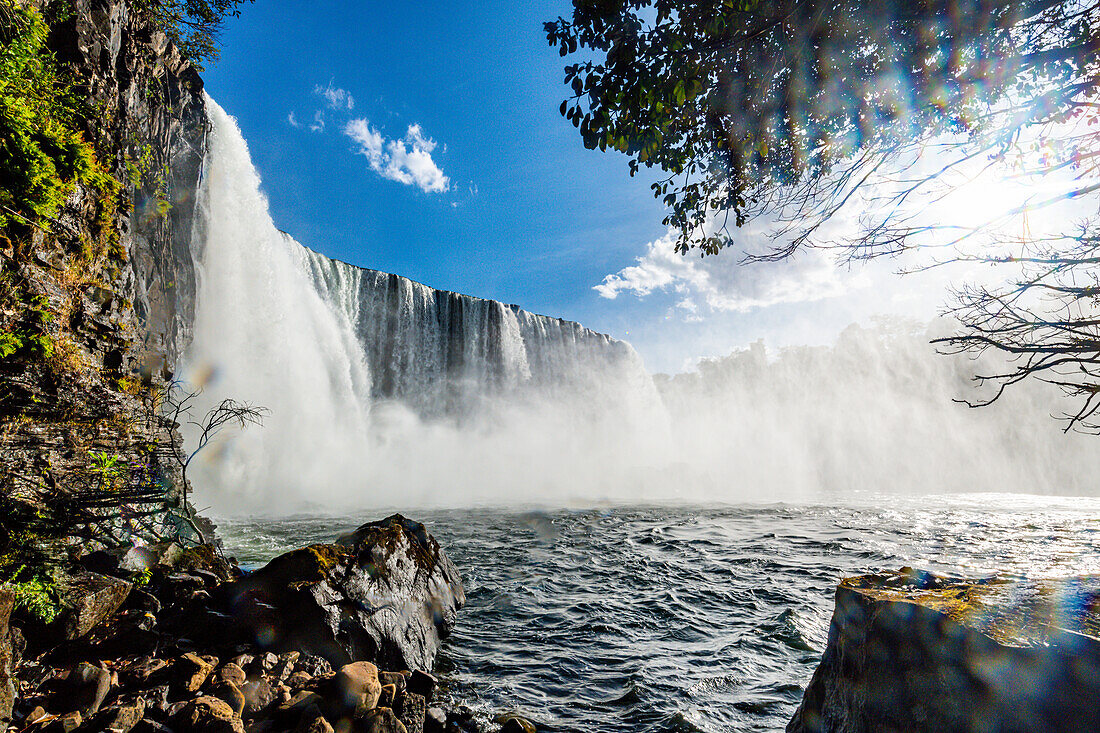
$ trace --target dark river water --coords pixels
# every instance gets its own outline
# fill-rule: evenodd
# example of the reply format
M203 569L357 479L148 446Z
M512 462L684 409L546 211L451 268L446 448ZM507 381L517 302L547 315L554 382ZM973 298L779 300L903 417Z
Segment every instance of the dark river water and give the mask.
M463 573L468 601L437 665L451 696L483 711L517 710L546 730L600 732L781 731L796 708L825 643L835 584L844 576L908 565L957 575L982 576L997 572L1036 577L1100 573L1100 500L983 494L959 496L857 497L837 505L766 505L703 507L625 507L527 512L483 509L405 512L425 523ZM375 511L343 517L241 518L220 520L229 547L242 563L262 563L286 549L325 540L389 512Z

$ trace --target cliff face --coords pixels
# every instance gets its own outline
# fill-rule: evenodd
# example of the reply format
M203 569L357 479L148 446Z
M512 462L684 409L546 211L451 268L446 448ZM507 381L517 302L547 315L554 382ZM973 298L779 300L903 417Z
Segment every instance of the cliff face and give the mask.
M178 436L154 417L152 402L185 338L195 290L188 249L195 187L201 166L205 131L201 79L160 33L130 13L124 0L74 0L50 4L50 49L76 80L76 91L91 112L82 120L84 137L94 144L101 164L123 185L118 208L102 222L102 196L78 185L50 227L33 229L28 240L0 253L5 282L19 288L23 303L36 302L38 326L48 347L35 354L16 352L0 360L0 485L7 496L37 501L105 479L122 482L138 473L161 485L178 485L179 477L170 456ZM12 332L26 327L27 308L14 307L0 314L0 328ZM105 230L117 235L102 253L91 245Z
M940 578L927 573L907 571L846 579L839 585L826 650L787 729L788 733L860 733L872 731L957 732L1100 731L1100 712L1095 703L1100 690L1100 579L1086 577L1043 582L995 579L974 582Z
M639 357L629 345L574 322L527 312L515 305L436 289L394 274L349 265L302 248L315 287L351 325L367 359L373 400L396 400L416 409L422 416L461 415L475 409L480 400L520 390L536 390L546 394L562 389L575 394L589 388L594 380L612 381L642 390L649 382Z

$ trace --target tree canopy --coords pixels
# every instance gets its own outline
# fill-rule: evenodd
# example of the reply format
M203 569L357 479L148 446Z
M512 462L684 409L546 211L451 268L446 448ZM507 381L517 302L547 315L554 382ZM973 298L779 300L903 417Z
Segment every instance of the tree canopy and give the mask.
M677 250L713 253L736 239L730 226L703 227L717 212L739 226L756 213L776 204L818 202L827 191L841 195L884 155L896 155L906 146L943 135L961 135L985 150L1007 155L1026 127L1065 121L1089 109L1100 80L1100 4L1072 0L718 0L575 0L573 16L545 24L548 41L564 55L582 57L564 70L572 93L560 110L579 130L586 147L617 150L629 156L632 174L642 166L659 167L666 175L652 187L670 210L664 222L678 230ZM810 223L798 243L809 240Z
M1078 401L1066 412L1067 426L1100 433L1100 238L1095 215L1032 235L1026 213L1069 199L1097 202L1100 177L1100 1L1079 0L575 0L572 16L544 24L549 43L574 61L564 69L570 93L560 110L578 129L586 147L626 153L632 175L645 166L662 171L652 188L669 210L664 222L675 230L677 252L711 254L738 244L738 228L757 216L775 223L765 252L746 252L746 259L783 259L806 247L831 247L847 260L899 254L932 243L937 254L933 265L963 261L992 265L1008 273L1000 285L960 285L950 311L960 323L958 334L938 341L943 350L975 354L991 350L1004 355L1006 368L977 376L994 390L967 402L976 406L996 400L1007 386L1031 377L1050 382ZM988 170L998 165L1027 181L1069 179L1052 197L1032 196L1023 206L992 216L976 210L962 227L923 222L911 212L921 195L934 199L951 186L948 174L968 167ZM878 206L873 215L860 214L858 230L838 241L822 226L868 194ZM994 227L997 217L1023 219L1020 235L1008 235Z
M140 11L149 15L155 25L163 30L184 56L201 71L206 62L216 61L219 55L217 40L226 18L239 16L240 6L247 0L136 0L135 5Z

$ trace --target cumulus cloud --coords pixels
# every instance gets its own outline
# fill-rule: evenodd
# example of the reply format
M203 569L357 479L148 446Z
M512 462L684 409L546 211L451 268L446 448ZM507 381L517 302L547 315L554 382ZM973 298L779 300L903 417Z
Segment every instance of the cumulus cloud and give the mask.
M715 311L743 312L782 303L810 302L839 295L851 288L866 285L860 274L837 268L835 262L822 251L806 250L787 260L741 265L739 254L731 251L715 256L701 258L693 254L683 256L674 252L675 232L671 230L662 237L648 244L644 253L631 265L607 276L594 288L603 298L614 299L621 293L632 293L641 298L657 292L675 293L680 296L677 305L687 320L700 319L700 303Z
M341 88L335 87L332 80L324 87L317 85L314 88L314 93L324 98L329 108L336 110L346 110L351 111L354 107L354 99L350 92Z
M410 125L403 139L387 139L365 119L351 119L342 130L359 146L358 153L367 157L371 168L384 178L408 185L414 185L426 192L447 192L451 182L434 161L431 154L438 145L432 140L425 136L419 124Z

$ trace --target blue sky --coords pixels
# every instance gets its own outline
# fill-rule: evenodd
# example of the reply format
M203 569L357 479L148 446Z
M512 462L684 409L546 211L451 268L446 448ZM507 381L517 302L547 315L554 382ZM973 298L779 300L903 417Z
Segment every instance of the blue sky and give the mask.
M701 260L671 254L661 206L652 198L646 177L630 178L625 156L585 150L574 128L559 115L564 60L545 43L541 23L568 12L570 3L373 3L320 0L310 3L255 3L229 22L222 39L222 58L203 74L208 91L239 123L261 176L276 225L321 253L362 266L398 273L436 287L514 303L533 311L574 320L634 343L652 371L678 371L702 355L721 355L763 336L772 345L828 342L843 326L880 311L932 316L943 292L938 284L911 278L899 286L888 267L853 272L835 269L819 255L767 268L740 268L732 255Z

